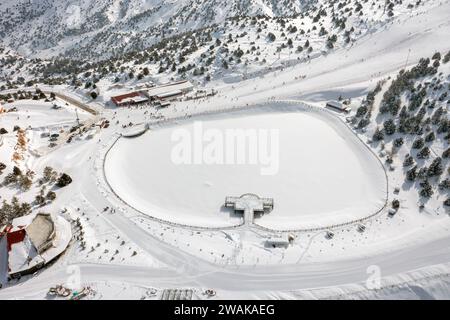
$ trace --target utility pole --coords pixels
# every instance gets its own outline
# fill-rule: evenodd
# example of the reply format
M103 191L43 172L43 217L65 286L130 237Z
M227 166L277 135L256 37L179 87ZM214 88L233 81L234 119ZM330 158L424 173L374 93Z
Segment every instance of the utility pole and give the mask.
M76 108L75 107L76 115L76 120L79 127L80 125L80 123L78 113Z
M411 49L408 49L408 52L406 60L404 69L406 70L406 69L410 55Z
M82 134L81 129L80 121L77 110L75 107L76 115L76 119L78 127L79 132L80 136Z

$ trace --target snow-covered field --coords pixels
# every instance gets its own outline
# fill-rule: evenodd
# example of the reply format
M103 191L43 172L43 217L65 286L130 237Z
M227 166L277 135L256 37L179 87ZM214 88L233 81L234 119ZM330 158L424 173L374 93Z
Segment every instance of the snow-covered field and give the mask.
M19 100L12 105L18 109L18 112L7 113L2 116L2 123L13 123L17 121L23 127L31 127L35 129L51 127L55 125L68 124L73 124L76 119L75 108L65 107L58 110L51 109L52 105L51 103L23 101ZM80 119L85 118L85 112L78 110ZM8 105L4 106L8 108Z

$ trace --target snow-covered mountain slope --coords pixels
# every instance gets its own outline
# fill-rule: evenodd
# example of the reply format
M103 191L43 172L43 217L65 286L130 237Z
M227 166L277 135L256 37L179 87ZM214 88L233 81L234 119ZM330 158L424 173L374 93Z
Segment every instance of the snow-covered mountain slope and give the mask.
M0 36L5 44L19 50L22 54L43 56L56 55L65 51L78 56L85 55L112 54L126 50L142 49L157 40L190 29L195 29L222 22L228 17L255 15L280 16L290 16L300 13L306 4L316 2L312 0L286 0L281 2L274 0L234 0L230 1L214 0L104 0L100 1L80 0L76 1L72 0L53 1L45 0L7 0L0 3Z
M199 83L220 78L227 82L258 76L296 64L309 63L312 59L329 54L338 49L350 50L354 44L367 38L374 34L415 16L424 14L443 3L437 0L411 2L399 1L384 3L335 0L331 1L320 0L316 1L285 2L268 6L265 1L253 2L244 7L244 1L215 5L214 16L205 23L201 22L213 1L201 1L203 5L182 10L177 14L157 12L159 27L150 27L149 16L138 23L129 23L127 19L135 19L130 8L142 8L130 0L128 10L122 15L117 15L117 11L110 11L107 25L95 30L92 20L76 33L63 36L53 37L56 42L50 44L44 40L26 42L26 36L19 40L20 31L4 37L6 45L12 41L19 52L32 52L24 49L46 45L39 51L39 55L65 53L52 61L41 61L40 67L33 67L35 79L39 82L55 83L53 78L63 77L67 80L77 80L80 85L107 77L112 82L126 81L149 75L154 78L189 78ZM46 23L27 18L25 24L46 26L35 30L49 28ZM66 28L67 24L46 32L40 32L47 37ZM20 76L15 73L9 76L3 75L3 80L16 81ZM173 9L188 1L171 2ZM222 22L201 28L197 27L217 21ZM247 16L251 14L258 14L262 10L271 14ZM218 13L223 6L227 7L219 18ZM157 2L147 2L147 8ZM189 17L186 12L197 12ZM71 25L76 20L65 21ZM48 25L58 26L58 21ZM249 10L242 12L241 6ZM196 28L191 31L184 31L190 28ZM299 10L300 14L291 15ZM82 14L77 23L81 23ZM286 12L291 7L296 9Z
M9 80L13 80L16 85L23 85L32 78L42 70L45 65L50 63L37 58L33 59L27 58L19 54L13 50L9 48L5 48L0 46L0 89L4 90L7 84L10 88L13 84Z

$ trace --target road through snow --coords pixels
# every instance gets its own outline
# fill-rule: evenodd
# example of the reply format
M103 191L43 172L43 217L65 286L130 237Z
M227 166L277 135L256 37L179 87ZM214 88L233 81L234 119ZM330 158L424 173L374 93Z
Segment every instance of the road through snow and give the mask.
M436 264L444 264L450 262L450 249L448 245L449 239L442 239L404 250L377 256L330 263L317 263L279 266L239 267L220 268L203 262L199 263L203 270L198 270L199 262L197 258L187 256L173 250L164 251L163 255L158 256L168 263L173 263L174 259L180 262L179 256L184 256L183 263L171 270L129 266L94 264L79 264L82 282L103 281L116 281L155 287L191 287L214 288L218 290L241 291L280 291L326 287L365 282L368 277L367 268L373 265L379 266L383 277L394 275L402 272L414 270ZM47 290L50 284L65 283L69 275L66 268L61 266L43 271L39 276L18 285L0 290L0 299L26 297L32 293ZM156 247L162 245L148 236L142 240Z

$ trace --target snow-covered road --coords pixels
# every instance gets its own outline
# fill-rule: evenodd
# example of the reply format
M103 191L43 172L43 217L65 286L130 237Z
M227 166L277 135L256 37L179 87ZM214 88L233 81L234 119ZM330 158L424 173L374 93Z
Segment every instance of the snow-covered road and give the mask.
M157 250L156 254L167 263L176 263L173 270L131 266L96 264L79 264L82 282L109 281L125 282L142 286L173 287L192 287L213 288L217 290L240 291L282 291L336 286L351 283L364 283L368 278L367 267L375 265L380 268L382 277L385 277L437 264L445 264L450 262L450 249L448 245L449 239L443 239L400 251L395 251L388 254L331 263L317 263L279 266L239 267L219 268L174 250L169 250L160 244L152 242L152 238L148 236L141 241L156 247L160 247L161 251ZM0 291L0 299L27 297L34 293L47 290L50 284L65 283L69 275L67 268L61 266L43 271L39 276L12 287L6 288ZM150 253L155 254L155 250Z

